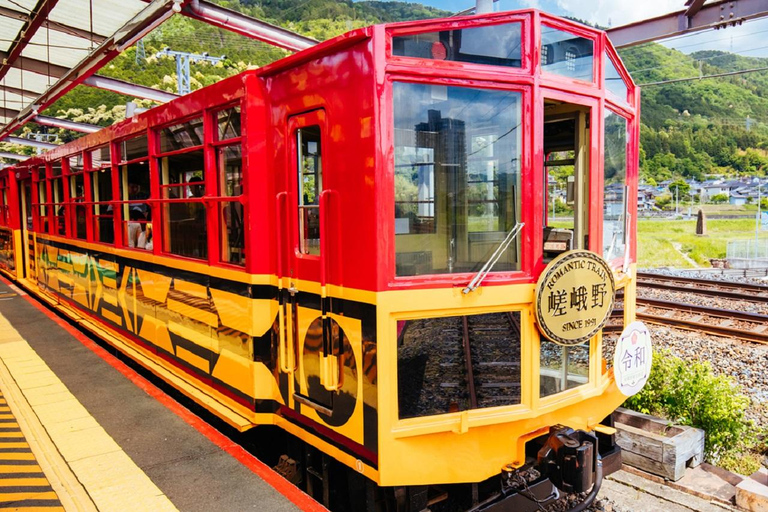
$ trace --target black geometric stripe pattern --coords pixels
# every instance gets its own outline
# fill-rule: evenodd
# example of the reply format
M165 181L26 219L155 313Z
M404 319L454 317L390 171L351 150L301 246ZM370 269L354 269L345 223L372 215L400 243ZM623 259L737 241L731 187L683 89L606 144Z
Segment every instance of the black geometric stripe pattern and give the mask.
M63 507L35 458L9 407L2 393L0 393L0 510L31 511L43 508L47 511L64 511Z

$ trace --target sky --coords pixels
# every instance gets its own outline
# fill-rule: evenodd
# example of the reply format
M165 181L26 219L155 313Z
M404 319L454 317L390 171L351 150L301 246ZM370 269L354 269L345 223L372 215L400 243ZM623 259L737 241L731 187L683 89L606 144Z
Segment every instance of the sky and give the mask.
M511 10L534 7L556 15L570 16L606 27L615 27L685 9L685 0L498 0L495 5L495 10ZM724 30L700 32L694 35L687 35L664 42L665 46L689 53L700 50L718 49L750 57L768 57L768 19L746 22L740 27L730 27ZM475 0L403 0L428 5L455 12L475 6Z

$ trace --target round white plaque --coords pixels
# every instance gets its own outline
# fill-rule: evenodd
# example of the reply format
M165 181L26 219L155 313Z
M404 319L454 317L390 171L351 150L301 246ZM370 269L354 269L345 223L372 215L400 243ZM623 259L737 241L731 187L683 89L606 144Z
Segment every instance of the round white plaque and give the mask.
M613 362L614 376L619 389L625 396L631 396L639 392L647 381L651 371L653 355L649 330L642 322L636 321L625 328L616 345Z

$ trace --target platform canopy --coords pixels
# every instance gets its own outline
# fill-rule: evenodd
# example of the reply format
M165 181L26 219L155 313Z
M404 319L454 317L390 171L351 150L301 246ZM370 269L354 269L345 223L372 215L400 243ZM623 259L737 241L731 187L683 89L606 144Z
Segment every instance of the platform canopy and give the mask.
M294 51L314 45L316 41L203 0L0 0L0 141L29 121L86 132L93 131L96 127L38 115L46 108L77 85L82 84L162 103L175 98L175 94L95 74L101 67L174 14L178 13Z
M0 0L0 99L0 139L33 118L46 107L77 84L82 83L111 59L173 14L173 6L179 0L159 0L149 3L143 0Z

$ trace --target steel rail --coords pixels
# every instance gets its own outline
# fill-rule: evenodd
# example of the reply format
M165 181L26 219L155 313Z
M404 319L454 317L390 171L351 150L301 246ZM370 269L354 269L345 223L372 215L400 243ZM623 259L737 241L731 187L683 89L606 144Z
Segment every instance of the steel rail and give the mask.
M660 309L705 315L712 317L751 322L763 327L760 331L742 329L742 328L704 323L697 320L662 316L638 309L636 315L638 319L647 321L651 323L662 324L712 334L768 344L768 316L758 314L693 305L655 299L638 299L636 305Z
M714 296L720 298L726 298L756 302L768 302L768 286L734 283L695 278L666 276L658 274L646 273L638 273L638 288L652 288Z

